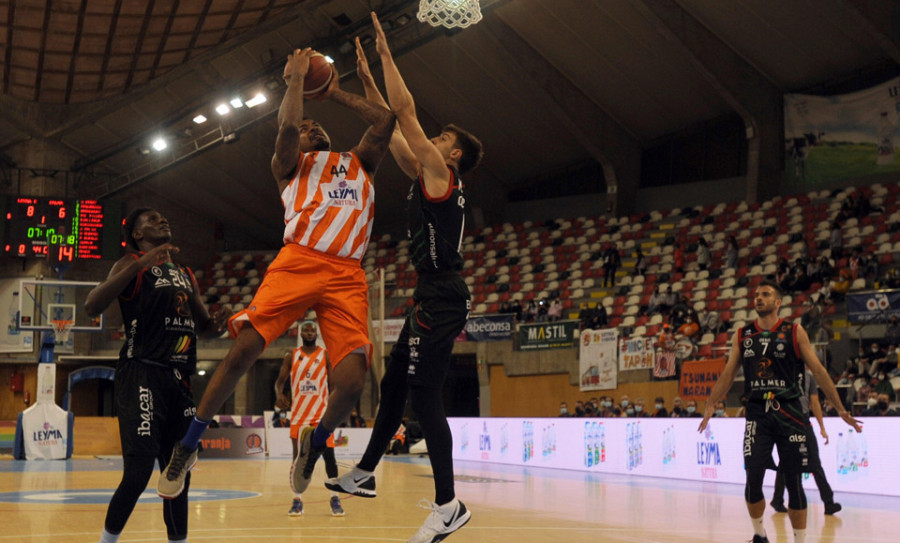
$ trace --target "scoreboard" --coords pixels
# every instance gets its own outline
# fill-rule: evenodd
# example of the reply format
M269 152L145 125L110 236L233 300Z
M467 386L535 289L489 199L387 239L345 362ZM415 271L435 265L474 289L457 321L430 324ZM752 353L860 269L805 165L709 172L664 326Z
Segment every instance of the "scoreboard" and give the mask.
M115 258L119 244L118 227L121 217L121 209L119 205L93 200L30 196L11 196L6 199L3 214L3 255L23 257L47 257L51 260L62 263L71 263L79 259Z

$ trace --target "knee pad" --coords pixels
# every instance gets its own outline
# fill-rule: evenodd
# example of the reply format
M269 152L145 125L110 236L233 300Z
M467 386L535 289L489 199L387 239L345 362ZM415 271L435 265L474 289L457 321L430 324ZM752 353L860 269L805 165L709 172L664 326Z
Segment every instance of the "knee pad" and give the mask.
M745 500L749 503L756 503L765 499L762 488L765 476L765 469L748 469L746 473L745 496Z

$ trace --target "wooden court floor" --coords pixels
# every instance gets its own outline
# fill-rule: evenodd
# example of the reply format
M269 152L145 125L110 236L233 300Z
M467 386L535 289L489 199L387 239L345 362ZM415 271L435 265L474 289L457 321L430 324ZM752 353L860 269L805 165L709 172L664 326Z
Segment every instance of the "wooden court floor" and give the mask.
M445 541L489 543L626 543L744 542L752 536L740 485L685 482L661 479L601 475L457 462L457 494L473 512L471 523ZM415 507L420 498L434 498L428 459L388 456L376 472L378 498L345 497L346 517L332 517L328 506L329 492L323 487L324 469L320 463L310 489L304 496L305 511L302 517L290 517L289 460L200 460L194 471L191 495L189 541L347 542L351 543L404 542L417 530L429 511ZM116 458L39 462L14 461L7 458L0 461L0 543L98 542L108 501L120 477L121 460ZM900 523L900 498L851 494L837 494L845 509L833 517L825 517L818 495L811 495L807 542L865 542L894 540ZM119 540L124 543L167 541L154 477ZM771 542L791 542L788 518L768 508L765 521Z

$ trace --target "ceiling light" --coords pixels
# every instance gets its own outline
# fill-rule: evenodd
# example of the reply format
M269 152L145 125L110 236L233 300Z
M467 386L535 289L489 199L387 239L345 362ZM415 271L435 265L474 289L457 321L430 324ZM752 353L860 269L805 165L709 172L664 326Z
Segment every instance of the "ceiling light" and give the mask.
M227 104L223 103L221 103L216 107L215 111L221 116L227 115L231 110Z
M266 97L262 92L258 93L252 98L246 102L247 108L252 108L263 103L267 101Z
M162 151L167 148L167 142L162 138L157 138L152 144L153 149L157 151Z
M243 103L240 98L233 98L230 102L231 106L236 109L239 108L243 107Z
M207 121L207 119L204 115L200 114L199 114L193 118L193 122L197 124L201 124Z
M231 132L223 136L223 142L227 144L233 143L239 140L240 138L238 133L236 132Z
M206 370L198 370L197 374L200 376L204 376L206 374Z

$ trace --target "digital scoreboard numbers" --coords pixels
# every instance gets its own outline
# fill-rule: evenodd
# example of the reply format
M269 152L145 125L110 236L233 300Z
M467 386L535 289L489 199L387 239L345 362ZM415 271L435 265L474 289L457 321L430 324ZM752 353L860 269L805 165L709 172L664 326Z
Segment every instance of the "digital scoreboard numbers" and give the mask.
M79 200L42 197L11 197L7 203L5 217L5 254L10 256L29 257L49 257L53 262L70 263L78 259L100 259L103 255L104 205L96 200Z

